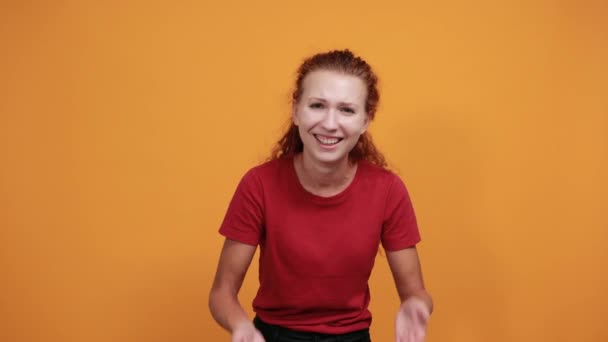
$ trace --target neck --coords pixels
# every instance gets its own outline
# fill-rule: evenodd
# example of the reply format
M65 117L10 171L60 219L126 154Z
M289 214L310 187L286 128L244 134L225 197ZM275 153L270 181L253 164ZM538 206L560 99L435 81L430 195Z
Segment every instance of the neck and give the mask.
M329 164L316 161L308 156L304 152L295 156L295 164L297 172L301 182L306 189L314 193L320 194L331 195L339 192L345 189L350 183L354 177L357 168L356 164L351 164L347 158L336 163Z

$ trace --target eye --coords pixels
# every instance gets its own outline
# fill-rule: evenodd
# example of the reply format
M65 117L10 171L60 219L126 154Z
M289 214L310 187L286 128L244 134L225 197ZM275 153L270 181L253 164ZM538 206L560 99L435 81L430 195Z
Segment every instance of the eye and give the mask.
M354 114L355 113L354 109L353 109L349 107L342 107L341 109L342 111L350 114Z
M314 103L313 103L309 105L310 108L317 109L323 108L323 104L318 102Z

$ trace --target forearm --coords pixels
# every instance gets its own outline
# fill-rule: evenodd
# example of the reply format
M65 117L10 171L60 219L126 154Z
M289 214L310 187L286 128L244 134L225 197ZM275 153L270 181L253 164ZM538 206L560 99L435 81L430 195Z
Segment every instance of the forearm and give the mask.
M218 323L221 326L228 331L231 332L240 324L247 322L251 322L247 314L239 302L237 295L228 291L219 289L215 289L211 291L209 298L209 306L212 316Z

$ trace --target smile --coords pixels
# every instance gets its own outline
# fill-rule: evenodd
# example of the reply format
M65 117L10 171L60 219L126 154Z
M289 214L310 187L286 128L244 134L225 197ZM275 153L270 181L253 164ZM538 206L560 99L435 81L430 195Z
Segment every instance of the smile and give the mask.
M344 139L342 138L334 137L330 137L314 134L313 135L317 141L324 145L334 145L338 143Z

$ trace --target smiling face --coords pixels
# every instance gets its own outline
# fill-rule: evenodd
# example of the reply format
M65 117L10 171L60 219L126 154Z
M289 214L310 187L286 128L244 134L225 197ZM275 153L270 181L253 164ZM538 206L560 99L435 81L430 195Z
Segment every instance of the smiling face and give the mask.
M303 150L304 158L325 164L338 164L347 162L349 153L357 143L361 134L366 131L369 121L365 108L367 93L366 84L358 77L337 72L324 70L317 70L309 73L303 80L303 91L299 100L294 106L293 115L293 122L297 127L304 146Z

